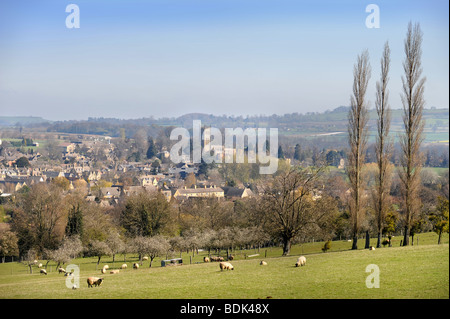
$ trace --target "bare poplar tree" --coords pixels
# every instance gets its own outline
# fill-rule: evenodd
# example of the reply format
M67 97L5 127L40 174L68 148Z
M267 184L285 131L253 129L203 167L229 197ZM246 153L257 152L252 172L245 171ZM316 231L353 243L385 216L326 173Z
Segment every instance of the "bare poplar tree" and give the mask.
M369 54L366 49L361 55L358 55L357 62L354 66L353 74L354 78L353 89L353 96L351 96L351 107L348 116L348 132L350 151L348 155L348 159L347 174L349 178L351 189L351 193L349 205L352 226L353 238L352 249L357 249L357 237L360 227L363 214L363 206L362 199L364 190L362 176L362 168L364 164L367 145L367 131L368 109L367 102L365 98L369 80L371 75L371 69L369 61Z
M388 94L387 85L389 80L390 58L390 49L387 41L384 47L383 55L381 59L381 75L380 80L376 84L376 97L375 106L378 117L377 122L377 133L375 149L378 169L378 173L373 197L374 201L374 207L376 216L377 238L377 247L381 247L381 241L382 231L384 224L384 220L388 209L389 201L388 199L391 182L391 174L389 158L391 157L392 149L392 142L389 136L391 116L391 110L388 101Z
M403 246L409 245L409 235L413 219L417 215L420 208L420 200L418 194L420 183L420 174L422 163L422 156L419 151L423 138L423 133L424 123L422 118L422 114L425 102L424 99L424 84L426 79L421 77L422 72L421 59L422 51L421 49L423 34L418 23L413 26L411 21L408 26L407 36L404 43L405 57L403 64L404 76L402 76L403 90L401 96L403 107L403 119L405 131L400 138L400 144L402 149L400 177L402 185L404 203L403 214L405 224Z

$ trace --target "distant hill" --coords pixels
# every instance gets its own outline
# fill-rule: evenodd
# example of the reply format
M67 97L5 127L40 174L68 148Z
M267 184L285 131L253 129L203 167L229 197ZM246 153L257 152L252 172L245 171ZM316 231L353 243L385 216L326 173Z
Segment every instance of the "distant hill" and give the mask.
M156 136L162 127L178 126L190 129L194 120L200 120L203 125L221 128L256 128L260 127L271 128L278 128L280 136L295 138L326 137L346 141L349 106L340 106L334 109L323 112L294 113L279 115L258 115L248 116L218 115L199 113L190 113L177 117L166 117L157 119L153 117L133 119L99 118L89 118L88 120L78 121L72 120L51 122L39 117L0 117L0 126L14 126L18 123L22 125L39 125L49 132L105 135L115 137L121 136L123 131L127 137L133 137L138 130L145 129L148 135ZM423 115L425 122L425 143L449 141L449 109L430 108L424 110ZM402 109L392 109L391 132L392 136L396 137L403 132ZM373 108L369 113L369 140L374 141L376 130L376 123L377 115Z
M23 126L35 124L50 123L51 121L41 118L43 117L25 116L0 116L0 126L5 126L9 127L16 126Z

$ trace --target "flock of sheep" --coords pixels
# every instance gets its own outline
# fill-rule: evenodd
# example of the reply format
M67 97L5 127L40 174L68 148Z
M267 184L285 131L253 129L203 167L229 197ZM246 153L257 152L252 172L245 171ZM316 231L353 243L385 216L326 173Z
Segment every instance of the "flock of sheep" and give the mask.
M234 268L232 264L224 261L223 257L204 257L204 262L216 261L220 261L219 266L221 271L226 270L234 270ZM306 264L306 259L304 256L300 256L297 260L296 264L295 265L296 267L301 266L305 266ZM260 263L261 266L267 266L267 262L263 260ZM234 258L229 258L230 261Z
M219 267L221 271L228 270L234 270L234 266L229 262L224 261L224 257L209 256L211 257L204 257L203 261L206 263L211 262L219 262ZM87 282L88 288L100 286L104 280L104 278L94 277L88 277ZM295 264L295 267L304 266L306 265L306 259L304 256L300 256ZM62 267L58 268L58 273L64 273L65 276L71 276L72 272L68 272ZM47 275L47 271L42 268L42 264L39 262L38 267L42 269L40 269L40 274ZM108 264L102 267L101 273L105 274L109 268ZM110 274L119 274L119 269L110 270ZM133 263L133 269L139 269L139 263ZM266 261L262 260L260 263L261 266L266 266L268 265ZM120 269L127 269L127 264L125 263L121 265ZM228 260L232 260L235 258L232 256L228 256ZM148 260L148 257L143 257L143 261ZM75 285L72 289L76 289ZM37 264L37 261L34 262Z

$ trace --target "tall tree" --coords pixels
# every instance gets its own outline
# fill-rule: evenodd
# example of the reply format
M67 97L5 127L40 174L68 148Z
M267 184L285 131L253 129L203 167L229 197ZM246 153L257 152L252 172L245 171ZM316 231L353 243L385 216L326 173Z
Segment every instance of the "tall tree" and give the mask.
M149 193L145 191L140 192L129 196L126 201L120 216L120 223L130 237L141 236L153 236L161 233L168 226L170 226L171 218L171 208L164 195L160 192Z
M295 160L299 160L300 162L301 158L301 146L300 144L296 144L295 147L294 154L294 158Z
M34 185L30 188L29 192L20 194L17 198L16 206L17 205L12 222L12 230L16 232L18 239L18 243L21 257L29 248L34 248L37 253L41 254L44 249L55 249L64 234L64 228L66 220L64 217L66 210L66 204L61 189L52 184L39 183Z
M208 173L209 165L202 159L200 164L198 168L198 171L197 176L203 175L206 179L208 177Z
M270 233L275 237L280 238L283 244L283 255L289 255L292 240L306 231L312 226L317 224L320 219L323 218L328 211L319 210L312 199L312 192L318 179L325 167L321 165L319 168L297 169L292 169L275 177L272 182L263 186L263 195L259 202L260 222L268 233Z
M148 147L148 136L146 130L143 128L139 128L133 136L134 142L134 146L137 150L138 153L144 154Z
M147 159L151 159L153 157L157 155L157 151L156 146L154 142L153 138L150 137L148 140L148 145L149 145L146 153Z
M374 205L376 217L377 235L377 247L381 247L382 233L385 217L388 210L389 203L388 199L391 181L390 158L392 151L392 142L389 136L391 116L391 111L388 100L389 92L388 94L387 85L389 80L390 58L390 49L387 41L384 47L383 55L381 59L381 75L380 80L376 84L376 97L375 106L378 117L377 122L377 132L375 150L378 168L378 172L375 184Z
M65 229L65 233L67 236L78 235L81 237L83 233L83 214L79 203L75 204L77 205L73 205L68 214L68 221Z
M348 133L350 149L348 156L348 162L347 173L351 187L351 194L349 204L350 213L352 225L353 238L352 249L357 249L357 236L360 229L361 221L363 214L363 206L362 202L363 192L362 168L364 164L367 144L367 131L368 109L367 102L365 98L369 80L371 75L371 69L369 61L369 54L367 50L360 55L358 55L357 62L354 66L353 74L354 78L353 87L353 96L351 96L351 105L348 117Z
M4 264L5 260L5 256L14 256L18 255L19 250L18 243L17 245L18 240L16 234L8 229L6 228L0 228L0 256L2 256L2 261Z
M403 246L409 245L409 235L412 223L420 208L420 198L418 195L420 184L420 174L422 163L422 156L420 153L420 148L423 138L423 133L424 123L422 119L422 115L425 102L424 99L424 84L426 79L421 76L422 72L421 59L422 52L421 48L423 36L419 23L414 25L410 22L408 26L407 34L404 43L405 59L403 63L404 76L402 76L403 90L401 97L403 108L403 113L404 133L400 138L400 142L402 153L400 161L401 167L399 173L402 185L402 192L404 204L403 210L404 224L404 235Z
M285 157L281 144L278 148L278 158L281 159L285 159Z

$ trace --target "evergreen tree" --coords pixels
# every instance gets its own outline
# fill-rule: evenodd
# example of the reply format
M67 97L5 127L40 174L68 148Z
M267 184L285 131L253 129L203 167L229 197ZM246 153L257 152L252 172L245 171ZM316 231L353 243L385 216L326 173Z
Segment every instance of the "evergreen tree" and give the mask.
M204 162L202 158L201 163L198 168L198 171L197 176L204 175L206 177L208 177L208 171L209 165L205 162Z
M299 160L300 162L301 158L301 148L300 144L296 144L295 147L294 154L294 158L295 160Z
M281 159L285 159L284 153L282 149L281 144L278 148L278 158Z
M31 165L28 159L29 158L23 157L21 157L15 161L17 162L15 163L17 167L21 168L26 167L30 167Z
M83 216L82 211L80 208L79 204L75 205L77 206L73 206L69 212L68 217L68 222L66 226L65 233L68 236L77 235L81 236L83 232Z
M148 159L151 159L153 157L157 155L157 150L154 142L152 138L149 138L148 142L149 146L146 155Z

